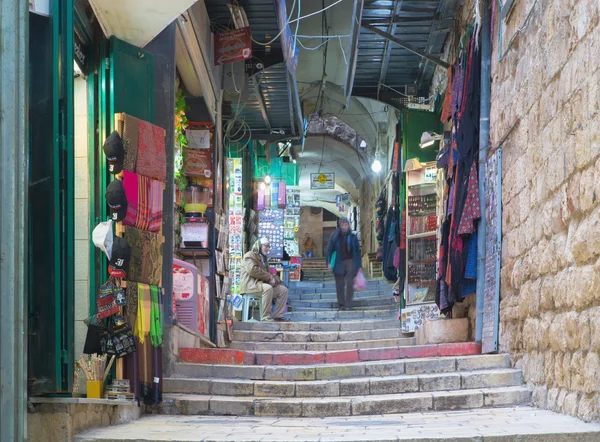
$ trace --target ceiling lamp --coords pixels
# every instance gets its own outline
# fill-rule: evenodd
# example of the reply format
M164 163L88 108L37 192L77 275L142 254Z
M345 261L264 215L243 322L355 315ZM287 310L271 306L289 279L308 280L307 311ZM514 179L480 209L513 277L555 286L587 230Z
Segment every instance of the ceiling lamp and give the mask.
M267 185L271 183L271 179L270 175L266 175L268 176L265 176L264 181Z
M428 147L432 145L437 141L441 140L442 136L437 134L434 132L423 132L420 142L420 148L424 148Z
M382 167L382 165L380 161L376 158L373 162L371 167L373 171L373 172L378 173L381 171Z

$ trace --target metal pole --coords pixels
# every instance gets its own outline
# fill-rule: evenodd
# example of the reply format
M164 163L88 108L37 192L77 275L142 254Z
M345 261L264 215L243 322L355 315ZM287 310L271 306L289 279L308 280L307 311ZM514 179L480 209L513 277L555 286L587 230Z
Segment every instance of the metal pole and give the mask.
M479 187L481 218L478 223L477 238L477 272L476 295L476 342L481 343L483 334L484 293L485 283L486 251L486 210L485 183L486 165L489 141L490 123L491 67L491 40L490 29L491 15L490 0L482 0L482 6L481 35L482 39L481 48L481 80L480 113L479 156Z
M24 0L1 0L0 5L0 109L0 194L0 335L0 432L0 441L26 441L27 370L26 361L26 254L26 235L25 225L27 213L27 159L28 139L27 135L28 33L28 2Z

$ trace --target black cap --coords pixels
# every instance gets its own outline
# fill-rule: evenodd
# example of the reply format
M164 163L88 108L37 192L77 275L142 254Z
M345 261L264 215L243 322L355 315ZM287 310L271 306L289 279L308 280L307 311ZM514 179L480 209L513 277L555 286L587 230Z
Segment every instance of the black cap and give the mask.
M125 278L129 265L131 257L131 247L124 238L119 237L115 237L113 242L111 258L108 269L111 276L118 278Z
M108 185L105 197L108 205L111 211L111 219L115 222L122 221L126 216L128 205L126 196L123 185L121 180L115 179Z
M113 131L107 138L103 146L103 149L107 159L110 173L117 174L123 170L123 164L125 156L125 152L122 138L117 131Z

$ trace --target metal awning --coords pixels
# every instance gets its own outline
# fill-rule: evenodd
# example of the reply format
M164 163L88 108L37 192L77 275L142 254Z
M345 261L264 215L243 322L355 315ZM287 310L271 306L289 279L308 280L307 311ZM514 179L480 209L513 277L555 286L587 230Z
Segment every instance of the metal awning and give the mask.
M195 0L90 0L91 5L104 33L108 37L114 36L137 47L144 47L180 15L197 1Z
M453 27L453 18L459 0L365 0L364 5L353 94L388 102L390 97L397 95L391 88L401 91L408 85L416 86L419 95L427 96L436 65L435 59L440 57L447 38ZM407 46L395 43L381 34L387 34ZM410 47L422 53L430 55L429 60L406 47ZM374 32L369 26L373 27L380 32Z

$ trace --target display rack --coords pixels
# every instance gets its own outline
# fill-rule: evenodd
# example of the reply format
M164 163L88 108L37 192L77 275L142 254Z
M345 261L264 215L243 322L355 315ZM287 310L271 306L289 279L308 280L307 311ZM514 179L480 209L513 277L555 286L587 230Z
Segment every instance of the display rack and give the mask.
M438 226L437 207L438 203L436 175L437 171L435 163L422 163L420 169L407 170L407 221L406 298L407 306L429 304L435 302L435 289L437 270L437 257L438 241L437 236Z

